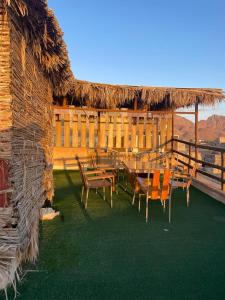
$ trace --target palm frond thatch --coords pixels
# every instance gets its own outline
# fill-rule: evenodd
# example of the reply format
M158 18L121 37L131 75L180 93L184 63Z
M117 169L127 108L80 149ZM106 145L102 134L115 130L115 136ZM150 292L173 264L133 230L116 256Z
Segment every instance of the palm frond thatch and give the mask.
M34 54L40 63L41 66L53 83L53 89L57 87L61 94L66 94L71 87L71 83L75 79L71 69L66 45L63 39L63 33L53 12L48 8L46 0L2 0L5 12L10 14L16 21L26 38L26 43L31 45Z
M97 83L79 80L75 80L72 87L69 92L69 95L77 99L85 99L89 105L94 107L115 108L131 102L136 98L138 99L138 103L153 109L158 109L177 108L190 106L196 103L210 105L225 99L225 95L223 89L209 88L185 88L163 87L139 86L116 85Z

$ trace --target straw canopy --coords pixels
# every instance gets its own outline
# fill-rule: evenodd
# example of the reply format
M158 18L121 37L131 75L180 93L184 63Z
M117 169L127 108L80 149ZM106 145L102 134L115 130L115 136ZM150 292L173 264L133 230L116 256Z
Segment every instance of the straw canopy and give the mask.
M80 104L85 103L93 107L110 108L114 108L124 106L132 106L134 99L137 99L139 106L147 106L151 109L162 109L183 107L192 105L196 103L211 105L225 98L223 89L189 88L180 88L141 86L115 85L89 82L80 80L75 80L71 69L66 45L63 39L63 34L53 13L47 6L47 0L2 0L6 13L10 13L17 18L18 23L26 38L26 43L30 44L34 54L49 77L53 85L53 90L56 97L66 97L73 100L67 102L75 102ZM55 103L61 103L57 99Z
M69 91L69 95L77 100L82 99L86 101L90 106L95 107L113 108L131 104L133 103L134 99L138 99L138 105L143 106L147 106L152 109L157 109L178 108L192 105L196 103L208 105L211 105L224 99L225 97L224 91L221 89L193 88L185 88L163 87L139 86L116 85L96 83L79 80L75 80L73 84L73 88Z
M66 45L63 39L63 33L60 28L57 20L55 17L53 12L48 8L46 0L4 0L2 1L5 13L9 13L16 18L17 22L20 26L20 28L23 32L25 37L25 43L31 45L33 53L40 63L41 66L47 74L53 84L53 88L58 90L62 94L66 94L71 88L74 77L70 67L70 64Z

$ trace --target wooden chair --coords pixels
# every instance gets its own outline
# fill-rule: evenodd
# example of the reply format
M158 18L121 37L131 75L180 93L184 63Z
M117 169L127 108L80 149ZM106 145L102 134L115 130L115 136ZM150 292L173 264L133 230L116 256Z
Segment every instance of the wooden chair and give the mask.
M172 187L172 190L179 188L186 189L186 199L187 207L189 206L190 198L190 194L189 190L193 179L195 176L197 169L197 165L195 164L192 168L190 172L191 173L179 172L175 172L174 177L171 183Z
M126 173L127 179L126 183L125 190L127 190L128 182L129 182L131 190L133 194L132 203L133 206L135 201L136 196L140 191L140 187L138 181L137 182L137 177L135 173L131 172L130 171L124 163L123 162L124 169Z
M162 204L164 212L165 212L166 204L167 199L169 202L169 223L171 220L171 179L172 175L170 170L165 168L161 184L160 179L160 170L155 170L151 172L153 176L152 177L148 176L148 180L146 184L146 179L143 183L143 179L138 177L137 180L140 186L139 202L139 206L138 207L140 213L141 195L145 195L146 197L146 222L148 222L149 208L149 201L151 200L153 201L160 200Z
M99 162L99 158L98 160L97 157L92 156L92 165L94 169L102 171L105 173L112 174L113 182L113 191L117 191L116 192L118 195L118 190L117 186L118 180L118 171L116 167L114 165L114 161L110 162L110 157L104 157L103 162ZM105 162L104 160L105 158Z
M110 188L110 201L111 209L113 206L112 192L113 190L113 179L114 175L105 173L99 170L86 171L82 165L82 164L78 159L78 164L80 172L82 182L83 186L82 187L81 202L83 202L83 197L85 190L86 192L85 209L87 209L88 200L89 192L90 189L95 189L96 191L100 188L104 189L103 190L103 194L104 200L106 199L105 194L105 188L108 187Z

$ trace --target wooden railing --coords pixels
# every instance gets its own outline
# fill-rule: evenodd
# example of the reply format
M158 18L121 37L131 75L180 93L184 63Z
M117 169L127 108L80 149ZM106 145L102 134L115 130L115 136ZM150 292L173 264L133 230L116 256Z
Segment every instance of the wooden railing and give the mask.
M221 190L225 191L225 148L219 147L210 146L210 145L197 144L190 142L178 139L173 139L173 144L175 143L174 142L183 144L187 146L187 149L185 153L178 150L174 148L173 152L179 155L179 162L183 164L188 167L189 170L192 166L193 162L198 164L202 166L203 167L210 167L210 168L218 170L221 174L220 176L217 176L206 171L198 168L197 172L203 175L220 183L221 187ZM216 152L220 154L220 157L221 163L219 164L212 163L198 158L198 154L196 157L196 154L193 156L190 154L192 153L191 148L193 148L195 153L196 153L195 148L196 149L198 153L198 149L202 149ZM181 158L186 158L186 161L185 161Z

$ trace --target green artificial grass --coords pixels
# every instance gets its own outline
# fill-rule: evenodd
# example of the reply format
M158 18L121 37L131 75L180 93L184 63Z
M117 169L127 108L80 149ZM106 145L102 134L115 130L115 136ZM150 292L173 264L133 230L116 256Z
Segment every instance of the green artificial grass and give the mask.
M22 283L18 285L19 299L27 300L79 299L215 299L225 299L225 206L194 188L191 188L190 199L190 207L186 208L185 192L178 190L174 192L172 206L172 223L168 224L168 209L164 215L159 202L150 203L150 222L146 225L144 214L144 200L140 215L137 210L137 204L132 208L130 194L119 188L119 194L114 196L114 209L110 208L109 204L101 198L101 193L96 195L94 191L90 193L89 205L86 212L80 202L81 181L78 172L68 171L56 171L54 175L55 181L55 205L63 217L57 217L53 221L43 222L40 227L40 254L37 264L24 266L25 276ZM10 300L14 296L10 291Z

